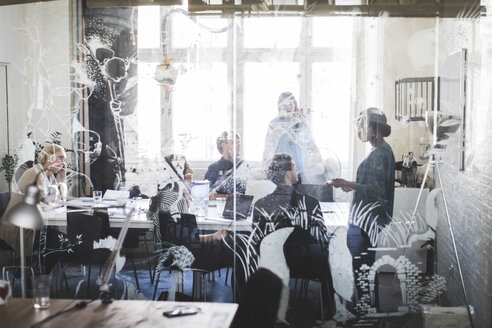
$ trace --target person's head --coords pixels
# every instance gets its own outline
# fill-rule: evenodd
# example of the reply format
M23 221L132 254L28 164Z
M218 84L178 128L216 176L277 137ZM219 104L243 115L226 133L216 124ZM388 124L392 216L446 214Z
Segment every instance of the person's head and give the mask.
M281 93L278 99L278 110L280 115L294 112L298 112L299 110L297 102L294 96L291 92L285 92Z
M62 169L66 168L66 154L64 148L59 145L55 144L51 144L44 147L40 152L36 161L43 166L47 170L53 173L58 173Z
M391 133L391 126L387 124L387 120L385 115L383 111L377 108L371 107L360 113L357 119L356 126L359 139L364 142L368 141L372 143L376 142L377 138L383 138L389 136Z
M272 158L269 166L267 175L268 179L277 185L287 184L288 185L295 185L298 181L298 174L297 169L291 155L284 153L277 153Z
M191 182L193 173L193 171L191 168L184 155L176 154L170 154L165 157L166 162L171 166L171 169L174 169L178 175L178 179L182 179L188 182Z
M234 146L236 149L236 156L239 157L240 149L240 138L239 134L235 133L236 139L234 144L234 132L223 131L218 137L216 141L218 152L226 159L232 161L234 157Z

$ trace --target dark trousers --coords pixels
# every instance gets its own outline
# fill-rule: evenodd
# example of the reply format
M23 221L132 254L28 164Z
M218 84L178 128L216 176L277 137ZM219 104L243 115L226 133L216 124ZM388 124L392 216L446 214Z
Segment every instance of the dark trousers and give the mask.
M357 300L363 295L364 291L357 283L358 281L357 279L361 271L361 267L364 265L371 267L375 260L375 252L367 249L373 247L371 243L368 235L361 229L357 226L350 224L348 229L347 244L352 256L352 262L353 266L354 274L357 290L357 294L355 300Z

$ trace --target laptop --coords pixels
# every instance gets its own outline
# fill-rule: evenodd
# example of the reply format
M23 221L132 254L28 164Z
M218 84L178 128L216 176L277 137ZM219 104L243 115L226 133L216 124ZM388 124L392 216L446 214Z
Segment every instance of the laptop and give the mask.
M243 219L247 219L251 215L252 209L253 200L254 196L250 195L236 194L236 219L238 220ZM233 208L234 202L234 195L228 195L222 216L223 218L230 219L234 219L234 212Z

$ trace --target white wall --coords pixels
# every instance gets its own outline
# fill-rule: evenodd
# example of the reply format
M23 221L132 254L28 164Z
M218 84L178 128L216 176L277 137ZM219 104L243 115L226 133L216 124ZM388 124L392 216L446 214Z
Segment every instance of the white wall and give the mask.
M395 120L395 81L403 78L418 77L434 77L435 19L431 18L391 18L386 21L384 32L384 64L382 78L384 82L384 108L392 129L392 135L387 139L393 149L397 161L401 160L401 156L411 151L415 154L419 154L419 138L426 136L426 129L423 121L401 123ZM417 163L422 164L427 162L416 157Z
M43 144L49 137L52 132L58 131L63 134L63 146L70 146L70 85L69 10L68 0L43 3L8 6L0 6L0 29L2 33L0 37L0 62L8 63L8 87L10 136L9 141L11 154L17 153L20 158L19 163L32 159L33 155L32 143L26 139L27 132L32 130L34 140ZM9 190L1 173L0 190ZM1 157L6 153L6 141L2 140Z

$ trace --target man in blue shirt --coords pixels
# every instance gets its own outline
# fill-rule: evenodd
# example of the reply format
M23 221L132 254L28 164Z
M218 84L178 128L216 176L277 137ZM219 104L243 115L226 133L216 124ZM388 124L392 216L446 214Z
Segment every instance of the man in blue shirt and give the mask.
M221 133L217 139L217 148L223 157L216 162L211 164L208 168L204 178L210 181L211 191L211 195L224 194L231 194L235 190L241 194L245 194L247 177L249 173L249 167L247 163L239 158L240 148L240 138L237 133L234 139L234 134L230 132L225 131ZM233 169L234 153L236 156L236 170ZM234 176L236 176L236 181L234 184Z

